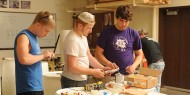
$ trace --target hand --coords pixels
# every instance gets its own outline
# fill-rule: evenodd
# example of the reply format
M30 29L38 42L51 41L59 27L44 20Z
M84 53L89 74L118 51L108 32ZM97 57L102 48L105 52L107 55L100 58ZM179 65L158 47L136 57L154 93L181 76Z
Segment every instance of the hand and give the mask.
M109 67L103 67L102 69L105 71L110 70L112 69Z
M45 60L49 60L54 57L55 57L55 54L54 53L49 51L46 51L43 53L44 57L43 59Z
M51 58L55 58L55 53L52 52L52 51L48 51L51 53Z
M120 69L118 68L116 69L114 69L105 71L106 76L107 75L110 75L118 71Z
M108 67L112 68L110 69L115 69L119 68L115 63L111 63L111 61L108 65Z
M94 69L93 76L97 78L103 78L104 76L104 71L101 69Z
M103 67L103 71L105 75L110 76L112 74L110 73L105 73L105 71L110 70L112 69L109 67Z
M130 74L134 74L136 67L135 67L132 65L129 66L125 68L126 72L128 72Z

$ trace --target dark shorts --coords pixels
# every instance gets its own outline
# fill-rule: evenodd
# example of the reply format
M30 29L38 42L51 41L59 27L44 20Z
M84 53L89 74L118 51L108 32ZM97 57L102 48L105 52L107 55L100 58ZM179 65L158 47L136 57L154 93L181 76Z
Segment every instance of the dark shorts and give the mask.
M18 93L16 94L18 95L44 95L44 92L42 91L28 91L30 92Z
M63 76L61 76L61 84L62 88L76 87L84 87L86 85L87 81L86 80L84 81L78 81L72 80Z

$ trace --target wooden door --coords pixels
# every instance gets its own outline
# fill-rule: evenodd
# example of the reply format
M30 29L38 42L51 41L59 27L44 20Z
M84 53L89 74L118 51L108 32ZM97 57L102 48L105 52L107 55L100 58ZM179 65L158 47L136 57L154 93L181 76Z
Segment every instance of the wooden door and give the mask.
M166 65L163 75L162 79L163 85L181 88L188 89L190 89L190 81L189 83L190 77L190 39L190 7L179 7L175 8L161 8L159 12L159 39L161 46L162 51Z

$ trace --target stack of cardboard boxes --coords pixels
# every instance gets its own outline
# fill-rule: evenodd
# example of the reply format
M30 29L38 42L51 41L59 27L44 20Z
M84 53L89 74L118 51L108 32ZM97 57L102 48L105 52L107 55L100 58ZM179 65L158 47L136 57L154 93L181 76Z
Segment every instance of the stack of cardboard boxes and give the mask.
M161 72L160 70L156 70L148 68L140 68L139 73L137 74L133 74L126 76L125 75L125 80L129 82L127 83L130 83L130 85L135 87L147 89L150 88L152 88L158 85L158 77L161 73Z

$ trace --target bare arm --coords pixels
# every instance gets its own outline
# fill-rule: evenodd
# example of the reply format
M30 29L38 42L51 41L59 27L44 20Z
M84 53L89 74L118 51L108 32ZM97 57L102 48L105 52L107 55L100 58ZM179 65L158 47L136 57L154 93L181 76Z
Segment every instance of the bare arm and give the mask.
M136 50L135 53L135 58L133 64L127 67L126 70L128 73L134 73L136 68L137 68L138 65L142 62L143 54L142 49L138 50Z
M105 67L97 61L92 55L90 52L89 48L87 52L88 53L88 57L90 61L90 65L94 68L104 69L103 68Z
M23 34L21 35L17 38L17 43L16 48L17 48L16 50L19 62L22 64L29 65L33 64L41 60L49 57L51 58L52 55L53 54L47 51L43 54L41 55L33 55L29 53L29 52L31 48L28 38L26 35Z
M103 64L113 69L115 69L119 67L114 63L113 63L106 59L104 55L103 56L104 49L100 48L102 47L96 46L96 54L95 54L97 59Z
M66 57L67 55L67 62L68 70L73 73L75 74L79 74L92 75L98 78L100 78L104 77L104 74L102 70L101 69L97 69L85 68L77 64L77 57L76 56L68 55L67 53Z

